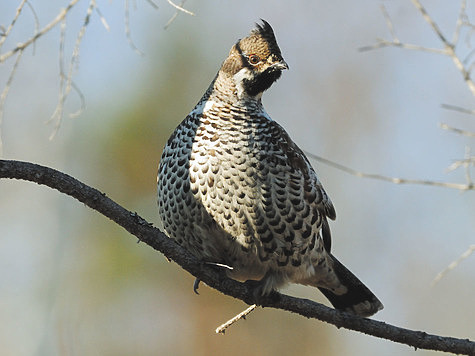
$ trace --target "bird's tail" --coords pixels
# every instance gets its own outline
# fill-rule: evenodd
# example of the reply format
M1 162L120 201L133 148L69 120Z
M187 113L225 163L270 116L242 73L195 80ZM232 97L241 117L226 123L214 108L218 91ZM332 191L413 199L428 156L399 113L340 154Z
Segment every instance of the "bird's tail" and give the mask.
M342 285L346 287L347 291L345 294L338 295L327 289L319 287L320 291L322 292L335 308L343 311L350 312L359 316L368 317L383 309L383 305L379 300L360 280L332 255L330 255L333 261L333 267L336 274Z

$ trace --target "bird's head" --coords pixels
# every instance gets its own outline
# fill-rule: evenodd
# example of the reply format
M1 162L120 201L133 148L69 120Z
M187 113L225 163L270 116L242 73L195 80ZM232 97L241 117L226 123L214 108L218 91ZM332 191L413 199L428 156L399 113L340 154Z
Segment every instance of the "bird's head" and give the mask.
M248 36L238 41L231 49L228 57L223 64L221 70L232 77L238 93L238 97L260 97L264 91L268 89L276 80L280 78L282 70L289 68L283 58L272 28L268 22L262 20L262 24L256 24L256 28L252 30Z

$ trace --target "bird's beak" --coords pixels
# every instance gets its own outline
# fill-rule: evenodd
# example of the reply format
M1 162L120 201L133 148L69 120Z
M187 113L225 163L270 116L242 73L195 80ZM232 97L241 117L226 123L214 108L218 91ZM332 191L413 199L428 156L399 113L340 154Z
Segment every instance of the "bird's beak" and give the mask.
M283 60L283 59L271 65L272 68L279 70L288 70L289 68L288 64Z

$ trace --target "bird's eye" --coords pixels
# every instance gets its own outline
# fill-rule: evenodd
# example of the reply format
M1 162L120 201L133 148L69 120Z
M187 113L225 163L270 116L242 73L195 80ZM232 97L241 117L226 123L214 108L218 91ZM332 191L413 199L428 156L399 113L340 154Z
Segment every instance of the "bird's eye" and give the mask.
M261 60L258 55L254 54L250 54L252 55L249 55L248 60L251 65L255 65L258 64Z

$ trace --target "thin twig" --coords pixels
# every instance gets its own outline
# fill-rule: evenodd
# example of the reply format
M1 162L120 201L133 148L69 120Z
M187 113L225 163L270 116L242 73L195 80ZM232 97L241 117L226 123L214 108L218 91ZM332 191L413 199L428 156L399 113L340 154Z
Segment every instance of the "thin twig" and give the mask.
M475 115L475 110L473 109L467 109L462 107L449 104L441 104L441 108L442 107L448 110L452 110L472 115Z
M396 35L393 24L388 12L387 13L386 7L382 4L381 3L380 8L382 13L384 18L385 18L388 29L394 42L400 42L400 41Z
M170 26L177 17L180 12L181 12L178 8L169 20L164 27L165 31ZM182 0L180 4L180 8L181 7L185 4L186 0Z
M0 38L0 50L3 44L6 40L14 26L22 11L27 1L28 0L22 0L16 11L15 15L10 24L7 28L3 33L3 34Z
M76 84L75 85L74 81L71 82L72 90L73 88L79 97L80 101L80 105L79 109L75 112L69 114L69 117L72 118L76 118L80 116L84 111L86 108L86 102L84 94L82 92Z
M59 85L58 100L57 104L53 113L49 119L46 123L47 124L56 119L56 123L52 133L50 136L51 140L59 129L60 123L62 119L64 106L64 89L66 77L64 69L64 52L66 29L66 24L67 26L66 18L64 18L61 23L60 27L59 54L59 74L60 80Z
M156 10L160 9L159 8L157 4L151 0L145 0Z
M64 104L69 95L71 90L73 87L77 88L73 83L72 79L74 71L78 62L80 50L80 45L85 34L87 26L90 22L90 18L96 6L96 0L90 0L90 1L83 24L80 29L77 36L69 64L69 69L67 74L64 73L63 66L64 40L66 25L66 21L63 21L62 26L60 46L60 77L61 79L60 92L57 106L52 116L48 122L52 121L56 121L53 131L49 138L51 140L55 137L60 127L62 121L64 109ZM82 96L82 105L78 112L74 114L76 116L80 114L84 105Z
M0 157L4 156L3 155L3 138L2 140L3 133L2 128L4 111L5 101L11 86L14 76L23 54L23 50L22 50L18 52L16 60L13 66L4 88L0 96Z
M475 190L475 186L473 183L467 184L454 183L433 181L429 180L424 180L410 179L390 177L378 174L374 174L361 172L348 167L306 151L305 152L308 156L320 162L350 174L358 177L367 178L385 181L390 182L396 184L409 184L424 185L433 186L456 189L462 191L471 190Z
M468 64L471 58L475 53L475 48L471 50L462 61L464 65Z
M74 198L107 217L142 241L163 254L209 286L249 304L254 299L252 286L229 279L224 270L212 268L205 268L199 260L137 214L127 210L113 201L104 194L68 175L50 168L26 162L0 160L0 178L17 179L25 180L48 186ZM411 346L418 349L434 350L466 355L475 355L475 342L467 339L456 338L430 334L422 331L411 330L398 327L379 321L360 317L338 311L307 299L297 298L275 292L271 297L261 299L261 306L290 311L308 318L313 318L330 323L338 328L342 327Z
M467 71L462 62L455 52L455 47L453 43L450 43L442 33L438 26L435 22L430 16L422 5L419 0L411 0L416 8L417 8L422 15L424 19L431 27L445 47L448 56L451 57L454 63L457 68L461 73L465 82L472 93L475 97L475 83L471 79L469 71Z
M466 21L465 22L466 16L466 0L462 0L461 3L459 15L457 19L456 25L454 33L452 40L452 43L454 47L457 45L460 35L460 33L461 29Z
M463 166L465 170L465 178L467 183L473 185L473 183L471 175L471 167L475 165L475 156L471 156L471 150L470 146L466 146L465 149L465 161L463 165Z
M108 32L110 31L110 27L105 18L102 14L99 8L96 3L95 9L104 27Z
M461 167L463 167L465 172L465 179L468 185L469 184L474 185L472 180L471 173L471 167L475 167L475 156L472 156L471 152L471 148L467 145L465 148L465 155L464 159L460 160L458 160L452 164L447 168L448 171L452 171Z
M140 56L144 56L144 53L140 50L137 47L133 41L131 36L130 23L130 17L129 0L125 0L124 5L125 3L124 19L125 27L125 31L126 37L130 47Z
M461 167L473 165L475 165L475 156L473 156L471 157L465 158L461 160L458 160L451 164L447 169L448 173L450 171L453 171Z
M414 5L419 11L422 15L424 19L432 28L442 42L447 46L453 47L453 45L449 43L449 42L442 33L438 26L429 15L425 9L422 5L419 0L411 0Z
M450 126L449 125L444 123L440 123L439 126L441 129L453 132L464 136L471 137L475 137L475 132L464 130Z
M455 52L455 44L448 41L438 26L422 5L419 0L411 0L414 5L422 15L424 19L430 26L442 43L444 48L440 49L434 48L429 48L422 46L404 43L400 42L399 39L393 37L392 41L381 39L377 39L377 43L373 45L361 47L359 51L367 51L387 47L397 47L410 50L414 50L434 53L446 55L450 57L455 65L462 75L465 82L474 97L475 95L475 85L470 76L470 71L466 69L462 61ZM390 17L383 12L384 17L385 16L388 28L392 34L394 33L392 26L392 22L387 20ZM460 20L465 12L465 2L462 1L461 15L458 16ZM460 30L459 27L462 25L458 23L463 20L461 20L457 22L456 28L456 32ZM458 41L458 33L454 34L454 38Z
M257 304L253 304L245 310L238 314L234 317L229 320L218 327L215 331L218 334L225 334L227 328L235 323L241 319L246 319L246 316L251 313L251 312L257 308Z
M437 274L437 275L434 279L431 284L433 286L437 284L445 275L457 267L462 261L470 256L475 250L475 245L471 245L458 259L450 263L444 270Z
M402 48L408 50L412 50L433 53L437 54L448 55L447 50L435 48L431 48L418 45L399 42L382 39L377 39L376 41L377 43L373 45L365 46L358 48L358 51L363 52L388 47L395 47Z
M65 18L68 13L80 0L72 0L67 6L66 8L62 9L54 19L39 31L33 36L24 42L23 43L19 43L16 47L0 56L0 63L2 63L9 58L19 51L24 49L33 43L39 38L48 32L56 26L60 22Z
M176 9L185 13L192 16L194 16L196 15L192 12L176 4L170 0L167 0L169 4L176 8Z
M34 35L35 35L39 32L40 22L39 24L39 19L35 10L33 6L30 2L31 1L27 1L27 4L32 13L34 18L35 26ZM34 42L33 45L33 55L35 54L36 48L36 42Z

